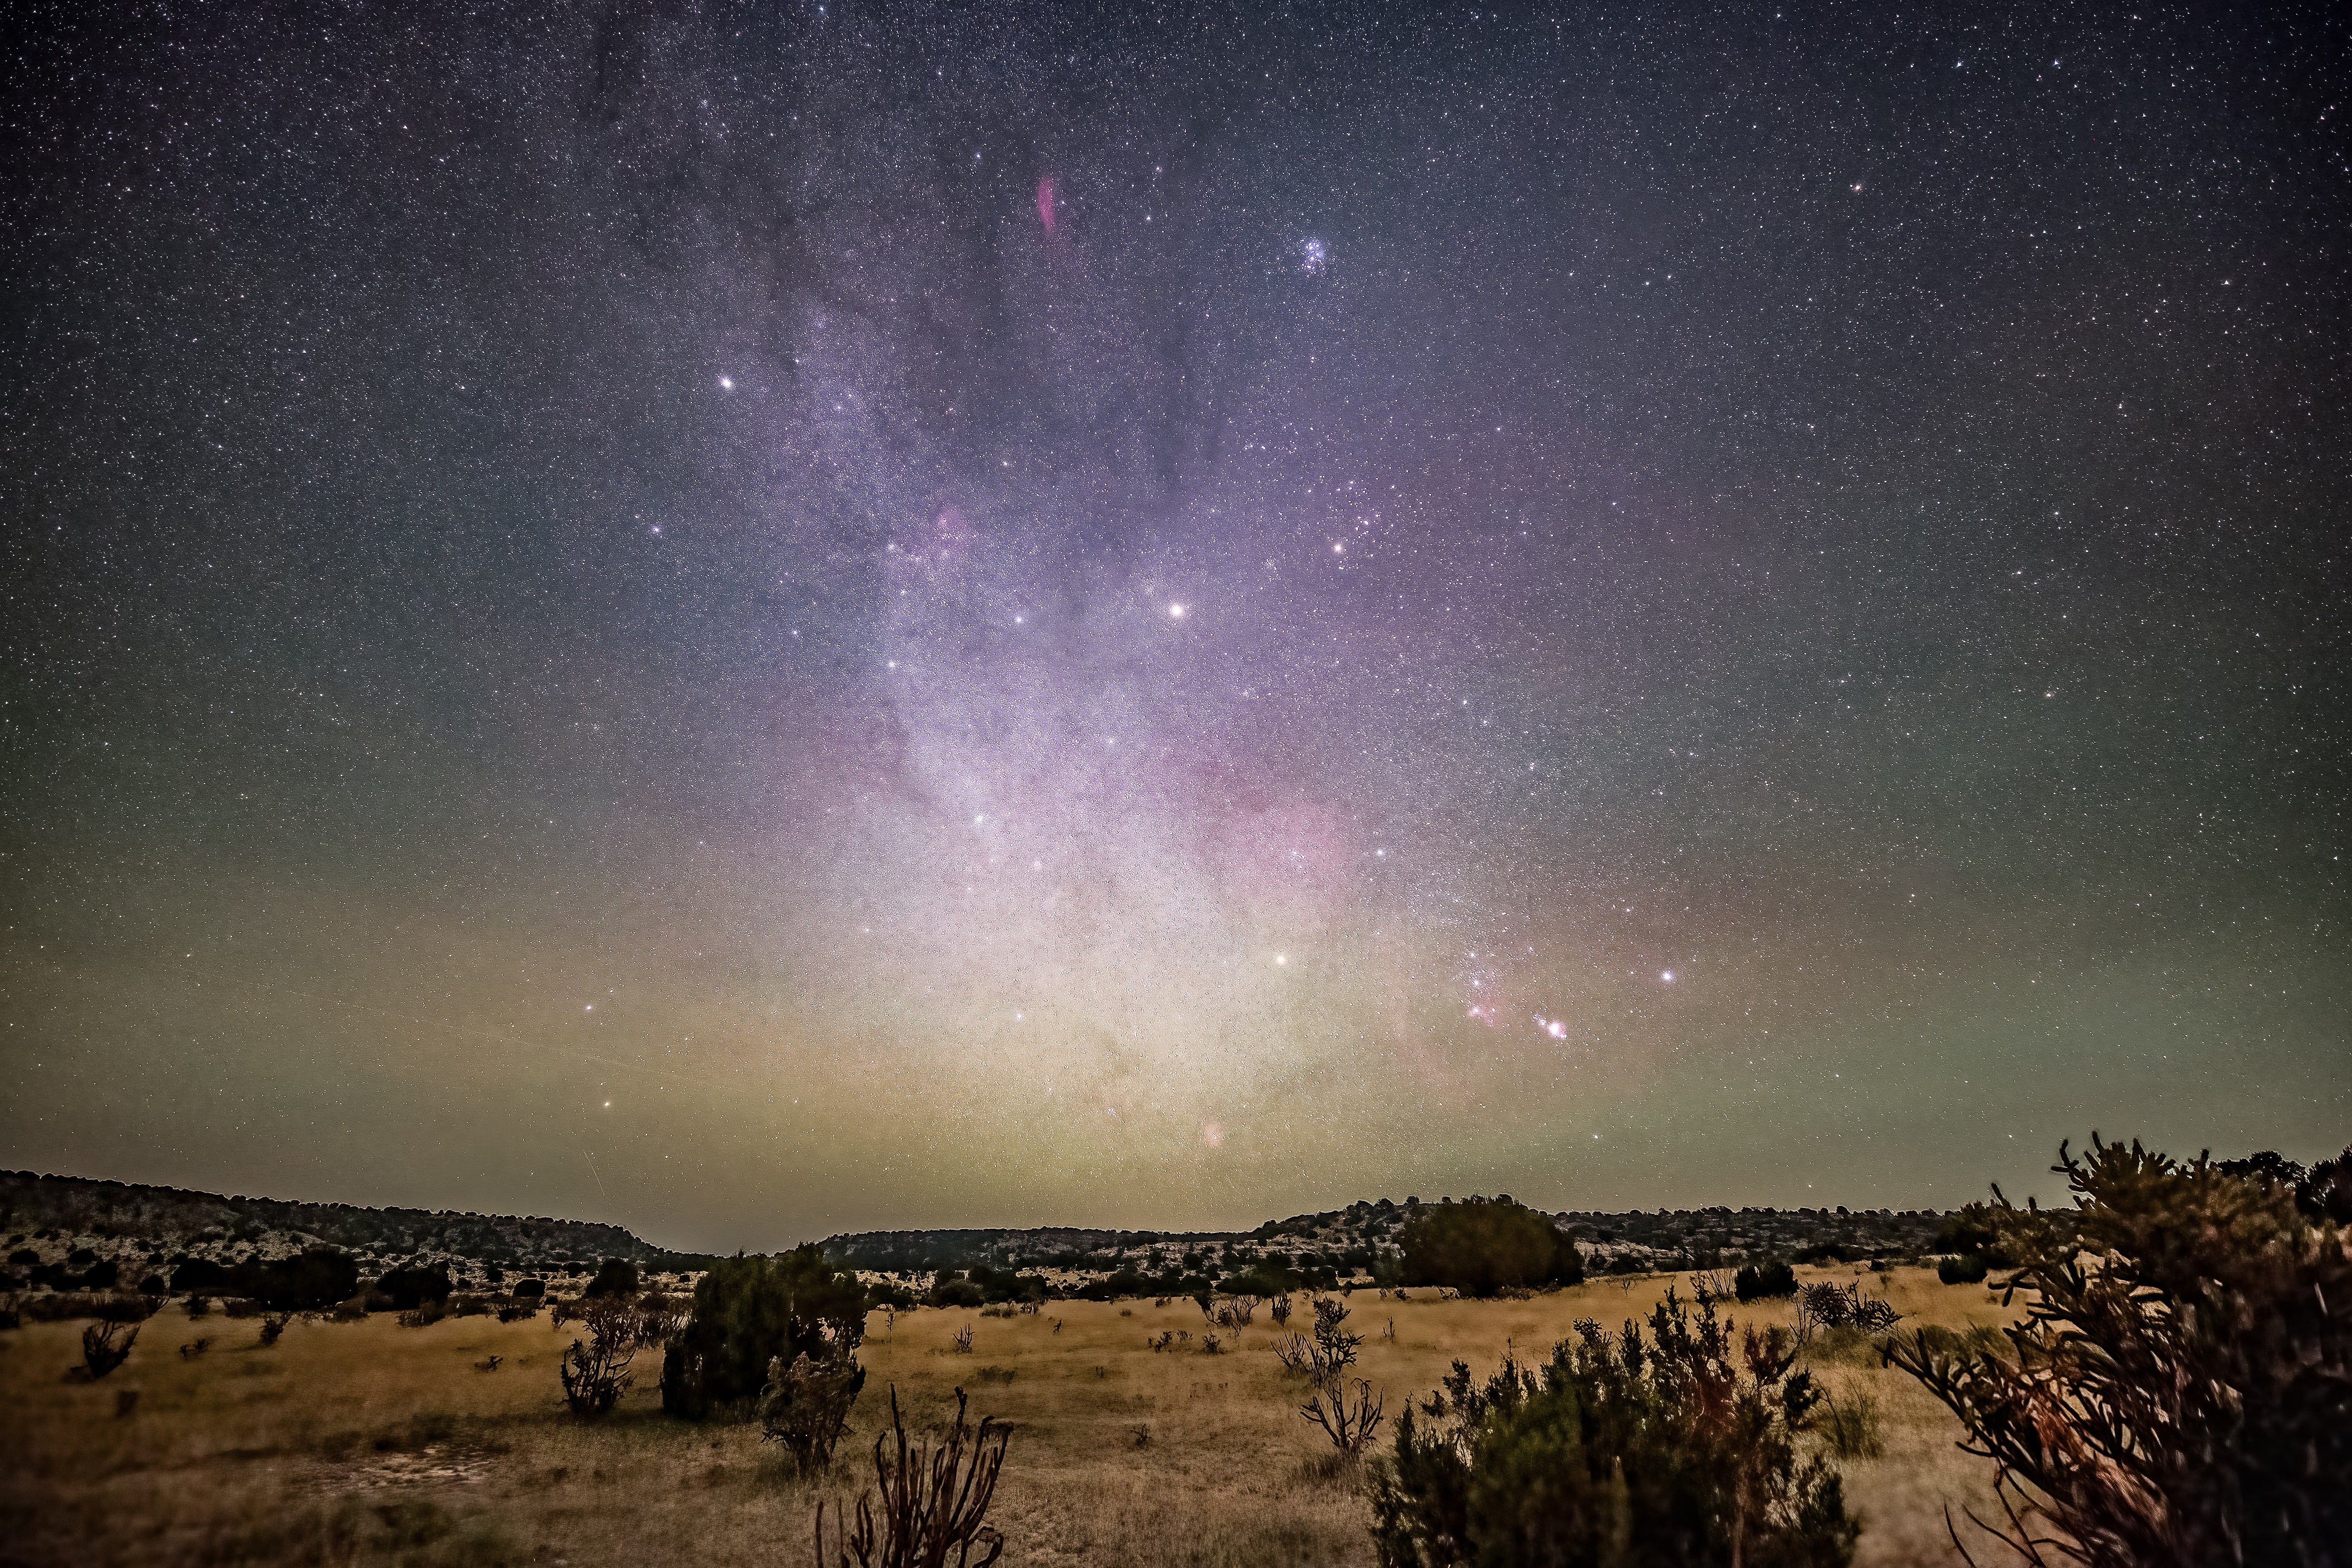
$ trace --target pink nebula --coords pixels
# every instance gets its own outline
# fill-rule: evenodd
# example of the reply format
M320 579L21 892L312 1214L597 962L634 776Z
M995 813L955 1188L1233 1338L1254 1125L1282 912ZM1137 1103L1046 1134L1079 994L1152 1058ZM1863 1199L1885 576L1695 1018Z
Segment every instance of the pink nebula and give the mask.
M1044 227L1049 236L1055 231L1056 176L1045 175L1039 180L1036 195L1036 208Z

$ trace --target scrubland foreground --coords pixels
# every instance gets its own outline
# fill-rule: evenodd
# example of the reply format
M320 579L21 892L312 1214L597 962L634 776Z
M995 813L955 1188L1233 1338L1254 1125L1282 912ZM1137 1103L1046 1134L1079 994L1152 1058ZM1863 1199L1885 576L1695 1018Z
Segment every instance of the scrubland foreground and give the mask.
M1195 1305L1147 1300L1105 1304L1073 1301L1012 1317L942 1309L873 1315L860 1354L871 1373L831 1470L805 1481L754 1422L682 1424L659 1412L659 1352L640 1352L634 1384L607 1419L583 1423L565 1411L557 1369L575 1330L472 1317L402 1329L388 1313L351 1323L298 1320L264 1347L258 1321L154 1316L122 1369L100 1383L69 1382L80 1325L37 1323L0 1337L0 1394L8 1412L0 1562L10 1563L803 1564L812 1561L811 1521L820 1498L851 1499L874 1478L870 1454L894 1384L913 1425L935 1426L952 1417L956 1387L1014 1429L991 1522L1005 1534L1005 1564L1357 1565L1373 1562L1360 1471L1298 1415L1301 1384L1283 1374L1266 1315L1210 1355ZM1845 1472L1848 1504L1864 1517L1858 1563L1958 1563L1944 1529L1945 1504L1988 1506L1992 1466L1956 1451L1959 1424L1908 1375L1883 1369L1868 1338L1851 1332L1815 1338L1808 1361L1848 1423ZM1581 1317L1615 1329L1693 1278L1607 1279L1519 1300L1441 1300L1434 1290L1353 1292L1349 1327L1365 1333L1361 1369L1394 1415L1434 1388L1457 1357L1483 1377L1509 1347L1539 1362ZM1909 1329L2008 1324L2015 1316L1981 1285L1946 1285L1924 1267L1872 1271L1848 1265L1797 1271L1886 1296ZM1724 1305L1745 1326L1791 1322L1791 1301ZM1171 1330L1190 1334L1162 1352L1147 1342Z

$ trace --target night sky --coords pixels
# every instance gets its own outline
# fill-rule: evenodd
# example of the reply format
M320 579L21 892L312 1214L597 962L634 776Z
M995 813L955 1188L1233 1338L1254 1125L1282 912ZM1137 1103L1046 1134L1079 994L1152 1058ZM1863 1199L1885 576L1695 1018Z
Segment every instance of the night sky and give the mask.
M1232 1225L1370 1197L1505 1192L1548 1206L1934 1205L2037 1190L2061 1136L2323 1155L2352 1138L2346 668L2350 50L2341 13L2023 6L1077 9L713 4L35 5L11 11L0 167L0 485L5 526L0 1164L241 1193L611 1219L669 1245L758 1248L848 1227L992 1224Z

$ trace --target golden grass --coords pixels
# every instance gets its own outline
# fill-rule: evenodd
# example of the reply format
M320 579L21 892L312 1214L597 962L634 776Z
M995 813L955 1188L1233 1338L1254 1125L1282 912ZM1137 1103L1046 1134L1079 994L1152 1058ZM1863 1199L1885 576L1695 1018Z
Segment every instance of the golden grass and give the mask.
M258 1322L156 1317L123 1370L96 1385L68 1382L79 1325L39 1323L0 1337L0 1390L9 1459L0 1485L0 1560L25 1563L612 1564L809 1561L809 1520L819 1493L852 1495L871 1474L866 1454L894 1383L913 1424L939 1421L957 1385L1016 1428L992 1520L1010 1538L1007 1564L1127 1564L1199 1568L1370 1564L1359 1479L1296 1412L1300 1392L1270 1355L1266 1314L1226 1354L1201 1354L1201 1315L1181 1300L1171 1305L1060 1303L1043 1315L992 1319L954 1310L876 1317L863 1353L872 1373L834 1473L810 1484L751 1425L686 1426L658 1413L658 1352L640 1354L638 1384L604 1423L579 1423L562 1407L556 1365L570 1334L474 1317L404 1331L382 1315L356 1324L293 1323L275 1348L258 1347ZM1850 1503L1866 1517L1859 1560L1869 1564L1957 1563L1943 1531L1943 1505L1984 1498L1989 1468L1954 1450L1958 1426L1938 1405L1859 1347L1817 1358L1816 1370L1837 1397L1875 1399L1884 1455L1844 1463ZM1433 1387L1457 1356L1483 1374L1510 1342L1538 1360L1582 1316L1611 1325L1649 1310L1667 1279L1609 1280L1520 1301L1397 1301L1359 1290L1350 1324L1367 1334L1362 1368L1395 1412ZM1996 1299L1909 1268L1881 1276L1909 1326L2003 1321ZM1164 1327L1192 1330L1192 1344L1155 1354L1145 1341ZM1742 1321L1788 1322L1788 1302L1733 1309ZM951 1333L974 1326L973 1354L950 1352ZM212 1348L189 1360L174 1349L203 1333ZM1847 1268L1801 1270L1802 1279L1852 1278Z

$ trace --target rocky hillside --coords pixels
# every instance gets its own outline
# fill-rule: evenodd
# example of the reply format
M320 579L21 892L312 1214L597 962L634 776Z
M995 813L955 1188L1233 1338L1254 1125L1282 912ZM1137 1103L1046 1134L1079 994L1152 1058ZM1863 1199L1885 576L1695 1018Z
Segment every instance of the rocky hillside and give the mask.
M1328 1270L1342 1279L1371 1273L1421 1201L1411 1196L1402 1205L1386 1198L1266 1222L1247 1232L1148 1232L1054 1227L873 1232L835 1235L823 1243L828 1256L866 1271L906 1275L951 1268L1036 1269L1055 1277L1132 1274L1146 1281L1219 1274L1269 1261L1306 1273ZM1644 1212L1560 1211L1551 1216L1582 1244L1590 1268L1635 1269L1716 1267L1756 1256L1865 1258L1914 1254L1931 1247L1943 1216L1937 1212L1837 1209L1710 1209Z
M557 1276L587 1271L604 1258L625 1258L647 1270L679 1271L701 1267L703 1260L656 1247L621 1227L594 1222L311 1203L223 1194L11 1171L0 1173L0 1235L6 1235L14 1268L69 1261L77 1252L119 1262L126 1285L149 1260L275 1258L322 1243L371 1260L447 1261L488 1269ZM19 1252L36 1255L39 1263L15 1260Z
M586 1221L295 1202L20 1173L0 1173L0 1233L8 1238L10 1279L70 1282L97 1268L124 1287L194 1258L225 1263L283 1258L321 1243L355 1254L364 1265L445 1261L466 1280L584 1276L604 1258L627 1258L648 1272L687 1279L709 1260L654 1247L621 1227ZM1386 1198L1268 1222L1248 1231L1160 1232L1064 1227L880 1231L837 1235L822 1244L831 1259L868 1275L910 1279L947 1270L1033 1271L1060 1289L1108 1281L1115 1290L1192 1291L1267 1264L1321 1281L1372 1278L1395 1253L1398 1233L1421 1203L1412 1196L1401 1204ZM1717 1209L1622 1213L1561 1211L1553 1217L1582 1244L1591 1270L1714 1268L1754 1256L1854 1259L1914 1254L1930 1247L1942 1215L1933 1211Z

